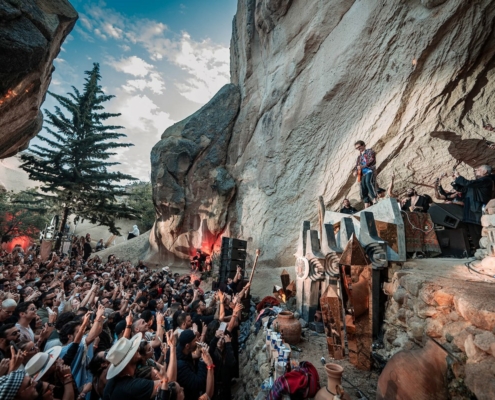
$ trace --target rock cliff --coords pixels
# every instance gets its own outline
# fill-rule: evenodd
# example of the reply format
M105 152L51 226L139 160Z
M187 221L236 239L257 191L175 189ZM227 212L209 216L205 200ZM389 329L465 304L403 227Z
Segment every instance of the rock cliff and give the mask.
M163 134L160 141L153 147L151 154L153 193L153 200L157 214L157 219L150 235L151 259L155 258L161 262L173 262L187 259L195 253L195 248L201 248L210 255L213 246L227 228L227 210L236 192L236 184L225 167L226 154L231 137L234 121L239 109L240 97L238 86L230 84L223 87L208 104L191 116L167 129Z
M60 50L61 44L72 29L78 17L77 13L67 0L5 0L0 2L0 158L5 158L13 155L27 147L30 139L40 131L43 119L40 109L50 82L52 73L54 69L53 62Z
M239 114L234 116L232 133L220 162L236 183L235 201L223 201L216 210L231 234L249 240L251 253L259 246L263 251L260 261L264 265L292 265L299 224L304 220L317 221L317 197L322 194L328 209L338 209L343 198L349 197L353 203L359 201L358 188L351 174L357 154L353 142L362 140L377 151L380 186L385 187L396 172L396 191L400 193L407 187L416 186L418 191L433 194L430 186L438 173L449 171L460 160L458 171L471 179L473 166L484 163L495 165L495 153L486 146L481 136L490 133L482 129L482 121L495 124L491 96L494 88L495 44L494 28L495 2L488 0L403 0L399 1L353 0L306 1L298 0L238 0L238 10L234 19L231 46L231 80L241 93ZM176 194L202 187L203 177L196 183L190 172L187 184L176 181L177 187L170 192L156 191L155 204ZM176 228L161 230L161 242L173 242L177 236ZM224 113L224 107L215 111L211 102L205 124ZM196 214L181 206L180 219L190 219ZM188 204L187 193L177 203ZM204 202L212 198L205 192ZM228 204L228 210L219 208Z

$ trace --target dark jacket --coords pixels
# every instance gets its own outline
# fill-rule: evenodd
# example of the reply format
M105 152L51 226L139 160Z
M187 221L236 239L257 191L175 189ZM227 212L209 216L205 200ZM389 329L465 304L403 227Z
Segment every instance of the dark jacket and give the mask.
M195 361L190 354L186 356L182 351L180 344L177 348L177 380L180 386L184 388L185 399L195 399L199 398L201 394L205 392L206 388L207 369L205 363L201 361Z
M456 178L455 183L463 187L465 191L464 212L463 221L465 222L479 224L481 223L482 207L491 199L493 186L493 181L490 176L486 176L473 180L468 180L461 176Z

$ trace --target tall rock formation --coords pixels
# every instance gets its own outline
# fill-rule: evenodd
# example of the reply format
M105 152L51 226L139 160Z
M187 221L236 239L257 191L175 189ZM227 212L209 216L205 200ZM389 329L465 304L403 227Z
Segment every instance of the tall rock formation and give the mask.
M484 163L495 165L495 152L485 145L480 135L490 134L482 128L482 121L495 123L492 94L495 87L495 2L488 0L403 0L399 1L353 0L303 1L299 0L238 0L238 10L234 19L231 46L231 79L241 92L240 112L236 115L231 138L219 161L233 178L237 186L235 201L222 201L222 206L230 204L228 210L216 209L215 213L227 217L226 225L230 234L250 241L249 249L262 248L261 265L292 265L299 224L304 220L317 221L317 196L323 195L327 208L338 209L343 198L349 197L353 203L360 197L352 172L357 155L354 145L356 140L363 140L378 153L379 186L386 187L395 171L397 192L414 185L420 193L431 193L432 180L442 172L449 172L458 161L460 173L471 179L473 166ZM181 221L182 230L175 230L176 223L170 223L170 228L160 229L162 242L171 243L188 227L182 221L193 220L197 208L188 209L189 195L203 185L204 178L196 179L189 169L195 162L188 156L183 163L187 180L170 175L170 183L175 188L155 188L155 203L171 204L170 215L159 210L160 222L164 219ZM215 109L214 100L206 106L209 111L205 121L219 119L225 112L223 106ZM160 171L154 171L153 184L160 185ZM155 149L152 156L154 170L159 168ZM160 143L166 153L166 140L178 141L164 138ZM211 195L206 193L202 201L209 201Z
M40 108L51 80L51 76L54 69L53 62L60 50L62 43L73 27L78 17L77 13L67 0L1 0L0 5L0 158L5 158L15 154L19 151L27 148L30 139L40 131L43 119Z
M150 260L154 258L162 262L180 262L195 254L195 249L200 248L210 254L215 243L227 228L227 210L235 194L236 186L234 180L225 168L226 153L231 137L234 121L239 111L240 97L239 89L236 85L230 84L224 86L209 103L191 116L167 129L162 135L161 139L153 148L151 154L153 193L153 200L157 214L157 219L150 234Z

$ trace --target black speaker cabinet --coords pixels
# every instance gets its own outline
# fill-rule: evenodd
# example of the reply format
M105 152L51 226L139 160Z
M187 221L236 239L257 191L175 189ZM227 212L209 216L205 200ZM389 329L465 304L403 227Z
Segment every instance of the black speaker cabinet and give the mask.
M450 228L456 228L461 221L463 217L463 207L458 205L452 204L445 204L433 203L430 207L428 211L432 219L433 223Z
M467 230L462 228L456 229L445 229L436 231L437 238L439 242L442 252L442 256L446 257L463 258L468 258L471 254L471 250L468 237Z
M227 237L223 237L221 250L220 269L219 274L220 282L226 282L227 277L232 278L235 276L238 264L241 268L245 269L247 241Z

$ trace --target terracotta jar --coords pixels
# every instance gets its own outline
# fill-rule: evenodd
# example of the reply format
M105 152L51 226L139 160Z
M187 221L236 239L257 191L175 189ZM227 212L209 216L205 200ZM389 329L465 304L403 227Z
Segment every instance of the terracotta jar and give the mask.
M301 334L302 329L299 320L295 319L293 313L289 311L283 311L278 314L278 316L274 322L274 325L283 336L283 340L288 343L294 345L300 342Z
M325 371L327 375L327 385L319 390L314 399L317 400L334 400L334 394L341 393L342 387L341 382L344 369L341 365L335 364L330 363L325 365ZM348 400L351 400L351 397L346 393L337 398Z

